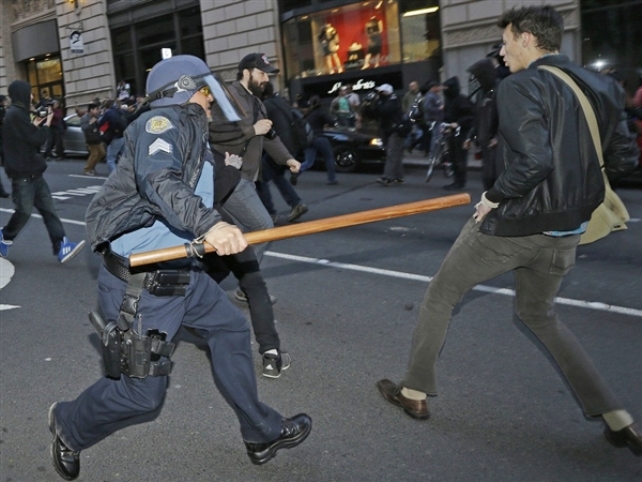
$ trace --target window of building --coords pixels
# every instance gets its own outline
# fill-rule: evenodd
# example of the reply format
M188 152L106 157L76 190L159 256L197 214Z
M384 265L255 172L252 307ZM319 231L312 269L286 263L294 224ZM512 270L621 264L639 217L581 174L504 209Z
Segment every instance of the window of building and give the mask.
M62 66L60 57L49 57L39 60L34 59L27 63L27 72L28 80L31 85L35 103L41 100L43 92L46 92L48 96L62 101L64 98L64 93L62 77Z
M400 34L398 4L397 0L378 0L355 3L341 7L329 9L293 18L283 24L285 54L288 78L298 78L339 73L349 70L369 69L401 62Z
M441 56L440 50L441 44L440 37L439 0L400 0L399 7L401 17L402 47L403 62L412 62L424 60L432 57Z
M201 15L199 7L190 7L170 14L146 19L140 22L124 27L116 28L111 31L115 70L117 80L123 79L131 85L133 95L144 95L146 77L149 71L156 63L162 59L162 49L171 49L172 55L187 54L205 59Z

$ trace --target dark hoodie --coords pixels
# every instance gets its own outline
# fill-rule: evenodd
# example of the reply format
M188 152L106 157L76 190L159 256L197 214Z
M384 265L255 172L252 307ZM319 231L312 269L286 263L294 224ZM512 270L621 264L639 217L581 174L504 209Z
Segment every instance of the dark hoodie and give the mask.
M48 127L36 127L31 121L30 114L31 86L27 82L16 80L9 85L8 92L12 102L6 113L2 129L2 133L4 152L5 171L8 177L14 179L42 174L48 166L39 151L46 140L48 135Z
M466 133L471 129L473 118L473 110L472 105L468 98L461 94L459 78L455 76L446 80L442 85L446 88L443 90L444 98L444 121L448 123L456 122L460 125L462 133Z
M487 148L489 142L496 136L498 127L498 122L495 91L499 83L497 71L492 61L488 58L484 58L472 65L468 70L477 80L479 84L479 89L476 95L475 110L475 118L473 128L468 137L476 138L478 145L483 149Z

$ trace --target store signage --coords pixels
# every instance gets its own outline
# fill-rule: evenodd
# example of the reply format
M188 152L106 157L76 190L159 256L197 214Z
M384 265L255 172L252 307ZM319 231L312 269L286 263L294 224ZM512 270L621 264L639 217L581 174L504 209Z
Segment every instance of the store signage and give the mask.
M84 54L84 47L82 35L80 31L74 30L71 34L69 39L70 45L70 49L72 54Z
M374 81L367 81L363 79L360 79L352 85L352 91L367 90L375 88L376 84ZM328 92L328 94L332 94L337 91L338 91L342 84L341 82L336 82Z

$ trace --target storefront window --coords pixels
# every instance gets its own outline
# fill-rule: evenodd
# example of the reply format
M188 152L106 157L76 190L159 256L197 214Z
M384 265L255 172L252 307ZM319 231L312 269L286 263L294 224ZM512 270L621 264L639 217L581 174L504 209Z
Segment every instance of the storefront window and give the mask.
M403 62L412 62L424 60L428 58L440 55L440 32L439 9L438 0L428 1L424 0L419 1L415 0L401 0L400 5L403 54Z
M287 74L290 79L341 73L345 71L370 69L401 62L399 15L397 0L379 0L362 2L293 18L283 25L284 41L286 56Z
M27 65L28 80L32 87L32 92L36 103L42 98L43 91L49 96L61 100L64 98L63 84L62 79L62 65L59 57L52 57L40 60L31 60Z

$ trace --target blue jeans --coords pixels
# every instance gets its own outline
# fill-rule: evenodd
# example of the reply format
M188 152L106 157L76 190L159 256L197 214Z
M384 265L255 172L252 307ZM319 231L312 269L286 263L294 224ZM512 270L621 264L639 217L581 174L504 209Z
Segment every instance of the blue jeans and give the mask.
M106 159L107 164L110 172L116 169L117 165L117 160L120 153L123 148L124 144L124 137L112 139L107 148Z
M324 136L318 136L313 139L311 147L306 148L304 152L305 157L301 167L301 172L310 168L313 166L316 159L317 153L319 153L324 157L327 174L328 182L336 182L336 162L331 143L329 139Z
M33 207L41 214L52 244L54 255L58 254L65 232L54 205L49 186L42 175L12 179L12 194L15 210L8 223L3 229L3 236L5 240L11 241L16 237L30 219Z
M262 177L262 181L257 182L256 186L257 192L266 209L270 215L276 214L268 182L273 181L286 203L292 208L301 203L301 200L291 183L286 179L284 175L287 168L276 164L267 154L263 154L261 169Z
M410 360L403 386L432 395L437 395L436 368L437 359L444 344L453 309L467 292L476 285L507 272L513 271L516 283L515 311L517 315L549 352L567 381L587 416L595 417L622 407L573 333L560 321L554 310L554 300L564 277L575 264L576 249L580 236L557 238L540 235L513 237L490 236L479 232L479 225L471 218L450 250L429 286L421 306L414 336ZM507 340L496 340L496 348L500 349Z
M242 178L241 180L227 200L222 208L225 213L232 217L236 225L244 231L248 232L274 228L273 220L258 196L254 183ZM267 249L270 243L262 243L253 245L254 250L259 263L262 259L264 251Z
M259 401L250 341L249 326L244 316L231 302L223 290L205 273L195 270L190 273L191 278L185 296L156 297L143 289L137 310L141 316L143 333L154 329L166 334L166 341L171 341L182 325L192 328L205 339L210 351L210 360L215 383L220 393L236 414L244 441L259 443L272 441L280 435L282 415ZM57 423L58 435L69 448L76 451L87 449L123 427L148 421L161 406L168 386L168 376L149 377L142 379L121 375L119 380L103 377L70 402L59 402L54 413ZM98 293L100 306L107 320L117 320L127 284L114 276L102 266L98 275Z

